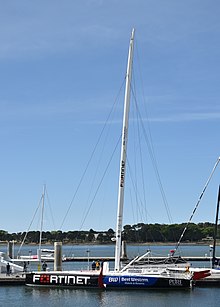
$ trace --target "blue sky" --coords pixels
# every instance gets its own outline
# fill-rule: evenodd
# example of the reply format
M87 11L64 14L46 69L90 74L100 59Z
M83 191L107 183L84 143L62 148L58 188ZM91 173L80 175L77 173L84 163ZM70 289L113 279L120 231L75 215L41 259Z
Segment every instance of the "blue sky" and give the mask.
M1 1L0 20L0 140L1 147L0 171L0 201L1 207L0 228L12 232L27 230L40 198L44 184L46 184L53 216L53 224L45 213L45 229L59 229L72 199L92 150L124 78L126 67L129 40L132 27L135 27L138 51L143 77L145 100L147 104L149 121L158 168L173 222L180 223L188 220L206 181L220 153L219 147L220 93L220 21L219 17L220 7L219 1L198 0L184 1L164 0L107 1L97 0L67 1L48 0L32 2L23 0L17 1ZM73 203L61 230L91 229L100 230L115 228L117 200L118 161L109 174L108 182L103 194L92 206L85 221L82 226L83 215L87 211L86 196L89 192L88 182L83 185L82 194ZM215 173L193 221L195 222L214 221L217 193L220 176L219 166ZM153 183L148 190L150 202L148 210L152 219L139 222L168 223L165 210L159 207L161 200L149 172L149 181ZM132 210L126 208L124 224L134 224ZM113 133L121 130L121 112L116 117ZM90 175L94 173L96 169L90 169Z

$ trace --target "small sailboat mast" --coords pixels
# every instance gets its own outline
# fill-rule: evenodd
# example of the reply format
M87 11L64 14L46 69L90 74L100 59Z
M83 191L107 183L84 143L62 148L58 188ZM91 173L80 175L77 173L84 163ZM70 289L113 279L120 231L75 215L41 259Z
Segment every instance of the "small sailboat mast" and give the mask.
M43 188L42 201L41 216L41 220L40 233L39 244L38 255L39 263L41 263L41 253L42 237L43 223L44 211L45 197L46 185L44 185Z
M215 268L216 261L218 264L218 260L216 258L216 242L217 238L218 222L219 213L220 199L220 187L219 185L218 196L217 204L216 215L215 228L214 232L214 236L213 251L212 264L212 268Z
M129 48L128 59L126 78L125 94L124 103L124 113L123 120L122 135L121 152L120 167L119 180L118 203L117 221L116 230L116 237L115 260L115 271L119 271L120 267L121 245L122 221L124 201L124 190L125 176L127 148L128 132L128 121L130 105L130 89L132 74L133 53L134 47L134 36L135 30L133 29L132 31Z

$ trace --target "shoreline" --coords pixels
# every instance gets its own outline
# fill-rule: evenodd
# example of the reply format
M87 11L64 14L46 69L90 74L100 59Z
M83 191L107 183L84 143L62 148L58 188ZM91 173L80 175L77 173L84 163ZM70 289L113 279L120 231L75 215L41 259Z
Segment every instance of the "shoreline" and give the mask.
M141 246L174 246L178 243L174 242L148 242L144 243L130 242L126 242L126 245ZM61 242L63 246L79 245L80 246L95 246L95 245L99 246L103 246L110 245L114 246L115 244L110 242L108 243L89 242L79 243L73 242L65 243ZM197 246L195 245L204 246L208 246L213 244L213 242L211 239L210 241L188 242L184 242L179 245L184 246ZM41 244L42 248L44 247L42 246L53 246L55 242L46 242ZM38 243L25 243L22 245L27 246L37 246L40 244ZM8 244L8 241L1 241L0 244L0 246L4 246ZM19 242L14 242L14 246L18 246L22 244Z

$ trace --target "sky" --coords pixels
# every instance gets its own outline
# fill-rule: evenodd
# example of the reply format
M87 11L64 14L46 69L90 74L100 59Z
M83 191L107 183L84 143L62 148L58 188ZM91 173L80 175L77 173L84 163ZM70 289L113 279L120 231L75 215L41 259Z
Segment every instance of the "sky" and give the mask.
M148 191L148 219L138 218L130 207L125 205L124 224L147 223L180 223L188 221L206 182L220 154L219 137L220 103L220 18L220 4L218 0L187 0L183 1L167 0L110 0L76 0L0 1L0 142L1 146L0 173L0 228L9 232L26 231L29 227L41 197L44 185L46 185L47 195L43 225L45 230L102 230L115 229L117 205L117 186L119 167L119 153L109 171L106 187L103 183L102 195L91 202L87 198L91 191L89 184L94 183L95 167L88 170L89 179L80 186L80 193L74 196L101 130L125 77L129 41L132 28L135 27L135 42L143 78L144 98L148 112L148 118L157 166L171 218L167 216L149 166ZM192 222L214 222L220 173L220 165L218 165ZM111 130L116 139L121 130L121 106L116 114ZM38 229L39 220L31 228ZM112 142L110 137L108 153Z

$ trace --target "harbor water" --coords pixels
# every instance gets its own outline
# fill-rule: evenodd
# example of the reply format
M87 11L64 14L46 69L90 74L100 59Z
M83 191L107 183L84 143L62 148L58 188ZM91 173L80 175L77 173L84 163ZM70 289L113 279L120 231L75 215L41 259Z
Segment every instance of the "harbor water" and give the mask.
M155 289L144 291L140 290L104 291L100 289L86 290L39 288L23 286L6 286L2 285L0 288L0 306L33 306L88 306L92 307L99 306L106 307L111 306L179 306L220 306L220 288L216 287L201 288L197 287L187 290L161 290ZM63 263L64 269L84 268L91 265L89 258L90 256L99 258L108 256L110 257L114 255L114 245L77 245L73 246L63 246L63 253L67 256L77 256L88 257L84 263ZM200 256L209 255L211 248L207 245L200 246L185 246L181 247L182 256ZM150 247L146 246L128 246L127 251L129 257L144 253ZM151 249L155 256L167 255L172 246L152 246ZM25 246L23 250L23 255L35 254L37 246ZM53 263L48 263L48 268L53 268ZM6 251L6 247L1 246L1 251ZM202 263L201 266L209 266L209 263ZM45 246L45 248L53 248L50 246ZM15 246L15 255L17 248ZM219 251L217 249L217 257Z
M168 307L173 306L183 307L198 306L219 306L220 298L220 288L195 288L192 290L174 290L170 291L164 290L160 290L134 291L136 290L128 291L110 291L88 290L54 289L45 289L32 288L25 286L16 286L12 287L0 286L0 306L30 306L34 307L43 306L61 306L66 307L71 306L108 307L118 306L122 307L137 306L164 306Z

